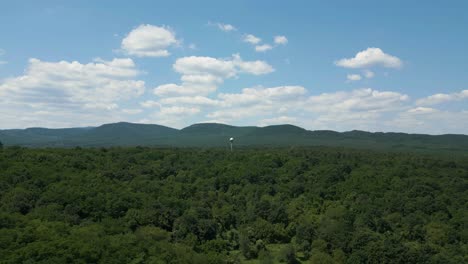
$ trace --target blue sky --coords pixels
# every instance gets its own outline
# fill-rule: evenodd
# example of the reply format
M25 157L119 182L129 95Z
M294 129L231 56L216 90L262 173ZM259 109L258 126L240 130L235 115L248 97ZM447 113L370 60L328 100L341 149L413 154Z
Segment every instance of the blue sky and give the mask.
M0 14L0 128L92 126L117 121L156 123L180 128L198 122L218 122L236 125L263 125L289 123L312 129L391 131L438 134L445 133L468 133L468 51L468 22L466 1L388 1L384 3L372 1L119 1L12 1L1 5Z

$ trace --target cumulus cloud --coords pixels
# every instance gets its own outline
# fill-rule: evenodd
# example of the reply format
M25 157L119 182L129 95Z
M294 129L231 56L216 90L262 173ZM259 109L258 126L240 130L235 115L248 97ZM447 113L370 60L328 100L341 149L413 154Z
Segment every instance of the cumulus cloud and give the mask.
M393 110L401 109L405 102L409 101L409 96L397 92L385 91L382 92L369 88L368 88L354 90L349 92L341 91L333 93L325 93L315 96L311 96L307 101L306 108L311 111L318 112L348 112L352 111L357 112L357 111L376 112L395 111Z
M235 31L237 30L234 26L230 24L216 23L216 26L221 30L225 32Z
M233 57L232 62L238 70L237 71L241 73L245 73L255 75L261 75L268 74L275 71L273 70L275 70L271 65L264 61L259 60L251 61L243 61L240 56L239 54L234 54Z
M298 99L306 93L306 89L301 86L278 86L280 87L262 88L264 87L248 88L244 88L241 93L222 93L217 96L223 101L221 103L225 106L242 106L256 104L270 104L274 102L281 103L281 102L292 101Z
M108 61L97 59L92 62L85 64L75 61L48 62L30 58L28 66L23 75L3 80L0 84L0 100L1 110L0 119L6 120L11 118L3 119L6 114L20 117L24 121L16 120L17 126L28 126L33 124L32 120L45 120L35 116L50 115L46 123L55 126L61 124L65 125L78 119L82 121L91 123L95 120L102 120L107 114L96 116L91 115L101 112L105 113L118 108L119 102L124 101L141 96L145 90L145 82L135 79L139 73L132 59L115 59ZM107 115L115 116L114 112ZM70 119L71 115L75 119ZM113 118L106 116L111 120Z
M199 81L203 82L208 81L210 82L214 79L223 78L227 78L235 76L236 70L234 65L231 60L218 59L212 57L192 56L177 59L173 67L174 70L179 73L190 77L185 77L197 82Z
M201 121L209 120L223 123L236 124L268 125L290 123L305 127L309 129L330 129L340 131L345 131L356 129L371 131L398 131L430 133L457 132L465 134L468 130L468 125L457 125L456 121L461 122L468 121L468 111L449 112L427 107L415 106L407 94L391 91L381 91L369 88L357 89L350 91L340 91L311 95L307 89L301 86L292 86L260 87L245 88L238 92L226 93L219 93L214 99L202 96L183 96L162 98L159 102L164 105L198 109L184 115L174 115L172 122L179 122L188 116L196 116ZM447 127L441 127L437 124L442 124Z
M347 80L350 81L358 81L362 79L361 75L357 74L348 74L347 76Z
M401 93L390 91L380 91L369 88L363 88L350 91L338 91L331 93L325 93L309 96L306 101L302 104L302 110L307 113L307 118L300 120L305 127L312 127L315 129L330 129L340 131L356 129L371 131L388 131L388 127L385 126L384 122L397 113L407 110L410 102L409 96Z
M159 102L152 100L145 100L147 101L140 102L140 105L145 108L152 108L159 107L157 108L161 107L161 104Z
M40 101L42 102L46 101L52 104L62 104L93 105L110 104L116 101L139 96L144 92L145 82L132 79L139 74L132 59L114 59L111 61L106 61L98 59L91 63L85 64L75 61L46 62L38 59L30 59L28 67L25 74L18 77L6 79L0 86L0 95L22 101L33 103Z
M390 126L386 122L399 113L405 113L414 115L434 111L427 108L412 108L409 96L401 93L390 91L380 91L368 88L314 95L310 95L307 89L301 86L292 86L260 87L245 88L236 93L219 93L215 99L197 95L185 96L170 96L161 98L158 102L162 106L194 108L185 115L173 116L179 121L191 115L196 115L201 120L214 120L225 123L234 123L239 122L260 125L291 123L314 129L333 129L341 131L353 129L357 129L377 131L388 130ZM160 115L158 120L165 118ZM160 114L167 113L161 110Z
M414 114L418 114L416 115L423 114L429 114L433 113L438 112L438 110L433 108L423 107L415 107L417 108L412 108L408 110L407 109L407 113Z
M217 120L222 123L228 123L233 121L255 116L257 118L261 118L262 115L266 115L271 114L273 109L271 105L254 105L247 108L222 109L219 109L209 113L206 116L209 118Z
M141 109L129 109L125 108L127 109L122 109L122 111L124 114L128 114L132 115L141 113L144 111Z
M160 96L174 96L187 95L204 94L208 94L217 90L217 85L210 83L208 83L205 85L198 83L184 83L183 85L179 85L172 83L168 84L158 85L153 91L155 95Z
M384 121L398 113L408 111L410 101L408 95L390 91L379 91L368 88L349 91L341 91L312 95L302 86L265 87L244 88L238 93L222 93L218 95L216 108L206 112L206 118L226 123L247 122L258 125L264 125L286 123L291 123L311 129L332 129L342 131L353 129L371 130L375 131L389 128L384 126Z
M255 117L256 121L262 120L262 116L266 119L271 118L271 115L280 114L291 108L301 107L298 105L303 99L307 91L303 86L281 86L267 88L261 87L245 88L239 93L224 93L218 94L218 101L217 108L213 111L208 113L205 117L227 123L237 120Z
M275 36L274 39L274 43L278 45L286 45L288 43L288 39L284 36Z
M341 59L335 62L336 65L341 67L358 69L359 68L368 68L376 66L379 66L387 68L399 68L404 64L398 57L390 55L385 53L379 48L369 48L359 52L352 58L347 58Z
M154 89L154 94L161 96L201 96L209 94L217 90L218 86L223 83L225 79L233 78L242 73L257 75L267 74L274 71L273 67L264 61L244 61L238 54L234 54L230 59L220 59L209 57L191 56L177 59L172 68L181 75L182 84L164 84L159 86Z
M244 36L243 41L247 43L249 43L253 45L255 45L261 42L261 39L251 34L248 34Z
M364 70L363 73L365 77L369 79L374 77L375 75L375 73L369 70Z
M215 100L207 97L201 96L181 96L177 97L173 97L163 98L160 100L161 104L168 105L189 105L208 106L216 106L220 104L220 100Z
M255 50L258 52L265 52L272 49L273 47L271 45L267 44L262 44L264 45L259 45L255 46Z
M423 107L419 107L398 113L391 119L382 121L386 126L388 130L397 131L403 131L415 133L432 134L442 134L453 133L468 134L468 111L444 111L436 109Z
M251 44L255 46L255 51L258 52L265 52L269 50L271 50L275 47L279 45L285 45L289 42L285 36L275 36L274 39L274 43L275 45L273 46L269 44L259 44L263 41L261 39L251 34L248 34L243 36L243 41L247 43Z
M139 57L163 57L171 55L168 49L169 47L174 46L178 44L175 34L170 28L166 27L161 27L148 24L142 24L128 33L126 37L122 40L121 47L127 54Z
M460 101L466 99L468 99L468 90L462 90L462 91L455 93L446 94L442 93L435 94L418 100L416 102L417 105L435 105L452 101Z
M160 114L163 115L191 115L196 114L200 112L200 109L196 107L186 107L176 106L173 106L169 107L162 107L160 110Z
M170 106L160 105L155 111L151 112L145 116L145 118L139 120L140 123L147 123L160 124L176 128L181 128L188 125L193 123L192 118L202 111L199 107L191 106L180 106L176 105Z
M274 125L285 124L293 124L297 122L297 118L296 117L284 116L280 116L278 117L268 118L260 120L259 125L262 126Z

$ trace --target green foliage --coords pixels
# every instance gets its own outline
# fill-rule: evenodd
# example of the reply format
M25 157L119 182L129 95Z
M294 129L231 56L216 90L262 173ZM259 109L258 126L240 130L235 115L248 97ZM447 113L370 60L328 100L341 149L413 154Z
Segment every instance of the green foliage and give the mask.
M269 250L263 249L259 252L259 258L258 256L259 262L261 264L272 264L274 263L274 259L272 255Z
M466 206L468 202L468 159L462 155L443 156L408 153L376 152L336 148L239 149L234 152L218 149L109 148L33 149L6 146L0 153L0 263L238 263L242 261L249 263L376 263L468 263L468 211ZM191 134L204 127L193 128Z
M296 252L293 246L293 245L290 244L285 247L281 250L279 258L280 262L284 262L288 264L294 264L298 263L298 260L296 258Z
M328 254L323 252L315 252L317 253L313 253L310 259L310 263L313 264L335 264L335 262L332 257Z

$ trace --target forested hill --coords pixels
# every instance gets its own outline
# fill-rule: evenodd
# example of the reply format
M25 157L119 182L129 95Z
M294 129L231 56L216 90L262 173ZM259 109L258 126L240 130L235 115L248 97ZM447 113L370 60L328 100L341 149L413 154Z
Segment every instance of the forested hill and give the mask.
M0 130L0 141L7 146L17 145L28 147L72 147L77 146L88 147L133 146L200 147L225 147L229 144L227 140L230 136L235 138L235 146L239 147L252 146L336 146L392 150L411 150L435 152L466 153L468 149L468 136L451 134L435 136L431 135L396 133L373 133L362 131L339 132L324 130L311 131L291 125L279 125L263 127L257 127L253 126L241 127L213 123L195 124L180 130L159 125L149 124L122 123L107 124L97 127L55 129L39 128Z

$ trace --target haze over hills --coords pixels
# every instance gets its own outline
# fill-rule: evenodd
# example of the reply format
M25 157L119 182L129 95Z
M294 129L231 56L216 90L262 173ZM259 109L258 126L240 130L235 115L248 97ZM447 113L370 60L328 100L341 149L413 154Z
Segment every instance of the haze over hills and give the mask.
M227 138L235 137L235 145L239 147L253 146L257 147L266 146L274 147L297 146L333 146L380 149L431 151L458 152L464 153L468 152L468 136L451 134L443 135L432 135L397 133L374 133L354 130L347 132L338 132L326 130L311 131L292 125L278 125L262 127L250 126L240 127L214 123L207 123L195 124L179 130L161 125L149 124L138 124L122 122L118 123L106 124L97 127L73 128L56 129L36 128L0 130L0 140L6 147L15 145L27 147L73 147L77 146L88 147L133 146L188 147L226 147L228 143Z

